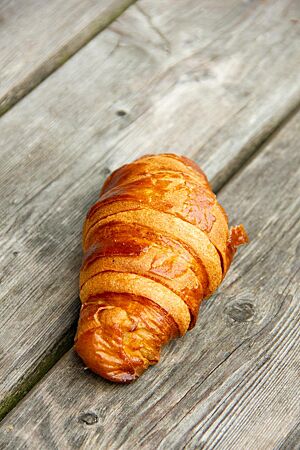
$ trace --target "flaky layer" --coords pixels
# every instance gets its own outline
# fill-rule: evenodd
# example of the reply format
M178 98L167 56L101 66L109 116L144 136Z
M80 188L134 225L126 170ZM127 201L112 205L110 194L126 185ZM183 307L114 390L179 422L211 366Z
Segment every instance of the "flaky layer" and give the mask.
M174 239L184 243L201 261L205 270L207 273L209 282L207 295L209 295L215 290L222 280L222 266L218 252L205 233L197 227L172 215L152 209L139 209L128 211L112 214L106 218L99 221L86 233L84 249L88 249L93 243L97 232L97 228L115 221L121 222L124 224L129 224L144 225L151 228L157 233L168 234Z
M93 240L94 243L86 254L83 262L80 279L80 288L88 280L101 272L108 271L126 272L143 275L156 281L167 287L182 298L187 305L191 315L190 328L194 325L198 314L199 300L206 293L208 285L208 277L199 258L178 241L174 241L168 234L163 236L148 227L135 224L125 224L118 222L109 222L108 224L98 228Z

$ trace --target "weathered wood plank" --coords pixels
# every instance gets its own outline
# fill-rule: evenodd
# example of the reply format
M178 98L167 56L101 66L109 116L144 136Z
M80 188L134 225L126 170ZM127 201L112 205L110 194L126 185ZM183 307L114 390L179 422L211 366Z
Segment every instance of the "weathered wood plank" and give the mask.
M286 437L283 442L280 442L278 446L277 445L276 450L288 450L292 449L295 450L299 450L300 448L300 423L297 423L294 429L292 429L288 435Z
M28 442L36 448L158 449L204 448L209 449L274 449L288 438L295 443L295 431L300 412L299 341L299 321L300 315L299 292L300 273L298 236L300 231L300 154L299 150L300 118L300 112L220 193L220 201L228 209L234 221L242 219L247 226L252 243L241 251L217 295L202 307L197 327L182 339L173 342L158 365L147 371L136 383L127 386L113 385L85 370L72 350L63 357L52 370L4 420L1 427L3 444L12 449L22 448Z
M132 7L116 22L90 43L3 117L0 122L0 139L3 161L0 180L0 224L2 229L0 262L1 270L0 335L2 363L0 367L2 414L6 412L47 368L53 364L59 354L51 355L63 336L69 346L69 331L78 314L79 302L77 295L78 273L81 261L80 237L82 221L89 205L95 200L104 177L117 166L144 153L166 151L174 151L194 157L207 172L216 189L254 152L259 144L300 101L300 64L296 39L299 32L291 21L300 3L284 1L242 3L238 0L200 2L191 0L153 2L146 0Z
M65 1L55 0L46 1L34 0L20 1L6 1L0 3L0 116L61 65L115 19L130 5L135 1L132 0L90 0L86 2L79 0L69 0Z

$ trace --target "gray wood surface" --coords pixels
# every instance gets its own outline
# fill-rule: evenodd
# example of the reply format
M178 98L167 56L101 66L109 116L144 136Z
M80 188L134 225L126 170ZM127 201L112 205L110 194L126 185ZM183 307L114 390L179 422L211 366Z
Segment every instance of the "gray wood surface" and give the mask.
M3 421L1 428L3 445L8 449L26 448L26 442L31 448L56 449L141 449L238 449L265 450L277 448L297 448L295 440L300 412L300 376L299 322L300 316L299 290L300 280L299 236L300 228L300 154L299 150L300 118L299 112L285 128L231 181L222 190L219 197L234 222L241 220L245 223L252 242L241 250L218 293L201 308L197 326L184 337L168 346L160 363L149 370L135 383L125 386L109 383L86 370L72 351L65 355L49 373Z
M0 119L1 168L0 187L1 202L0 216L2 252L0 256L1 287L0 320L1 363L0 367L1 411L3 416L71 344L72 336L71 328L79 314L78 273L81 261L80 236L82 223L87 209L96 199L102 182L110 171L144 153L173 151L191 156L205 169L215 188L219 188L257 148L300 101L300 61L297 43L299 30L293 21L299 9L298 1L241 2L237 0L200 2L191 0L153 2L142 0L98 36Z
M91 0L87 1L77 0L49 0L45 1L39 0L8 0L0 2L0 115L6 111L75 53L123 12L135 0Z

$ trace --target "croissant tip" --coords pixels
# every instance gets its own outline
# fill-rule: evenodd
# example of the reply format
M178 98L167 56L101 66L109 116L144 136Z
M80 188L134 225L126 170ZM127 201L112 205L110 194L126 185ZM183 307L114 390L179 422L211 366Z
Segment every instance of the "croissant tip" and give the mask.
M124 373L120 375L119 375L116 380L113 376L110 380L114 382L116 382L120 384L129 384L137 380L138 378L138 376L136 374Z
M118 361L117 358L113 358L113 363L109 358L109 353L103 357L99 356L98 345L98 341L99 337L96 329L94 329L81 334L79 338L76 336L74 344L74 351L80 356L83 361L84 365L97 375L111 382L122 384L128 384L134 382L142 372L134 369L135 368L129 366L121 357Z

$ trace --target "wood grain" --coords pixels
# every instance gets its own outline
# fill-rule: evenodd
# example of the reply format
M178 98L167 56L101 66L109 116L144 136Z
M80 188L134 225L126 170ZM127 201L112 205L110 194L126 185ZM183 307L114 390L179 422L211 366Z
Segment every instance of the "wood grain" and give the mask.
M23 1L22 0L0 2L0 9L0 116L67 60L97 34L116 19L134 0L90 0L86 2L79 0L69 0L65 1L53 0L48 1L32 0Z
M0 367L1 413L5 414L17 401L56 360L70 343L70 330L78 315L78 274L81 261L80 237L82 221L88 208L96 199L102 182L110 171L144 153L172 151L194 157L207 172L215 188L219 188L258 147L300 100L300 64L296 39L300 31L291 20L300 8L297 1L241 2L237 0L200 2L191 0L153 2L147 0L129 8L122 17L99 35L4 116L0 120L0 139L3 163L1 167L0 187L1 203L0 207L1 241L0 270L1 274L0 333L2 363ZM57 346L63 338L67 344L57 353Z
M300 112L221 192L219 197L234 221L242 220L246 224L252 243L241 250L217 295L202 307L196 328L185 336L168 347L160 363L148 371L135 383L125 386L109 383L85 370L73 351L64 356L51 371L3 421L1 429L7 448L17 449L30 442L38 448L161 449L201 448L210 449L272 449L278 447L289 435L292 443L300 413L299 392L300 388L299 365L299 321L300 315L299 292L300 271L298 238L300 229L300 154L299 150L300 118Z
M279 443L279 444L276 448L276 450L288 450L292 449L295 450L299 450L300 448L300 423L297 423L295 426L289 433L283 441Z

